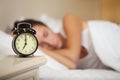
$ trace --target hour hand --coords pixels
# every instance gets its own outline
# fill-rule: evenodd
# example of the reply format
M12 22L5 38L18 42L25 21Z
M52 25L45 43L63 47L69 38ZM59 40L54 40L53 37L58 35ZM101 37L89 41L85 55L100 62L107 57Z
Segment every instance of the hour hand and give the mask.
M26 42L23 47L23 50L27 44Z

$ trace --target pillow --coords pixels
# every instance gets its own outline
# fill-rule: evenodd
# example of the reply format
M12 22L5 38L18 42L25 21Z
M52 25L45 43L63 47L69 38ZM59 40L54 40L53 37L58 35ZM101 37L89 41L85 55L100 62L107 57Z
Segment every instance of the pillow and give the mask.
M116 23L114 23L107 21L92 21L90 22L89 20L89 30L92 41L95 51L99 58L103 63L103 64L112 68L120 72L120 41L119 43L120 39L120 29Z
M67 37L64 31L63 26L62 19L57 19L49 16L45 14L42 14L40 17L40 21L47 25L49 29L50 28L54 33L60 33L65 39Z
M12 49L11 42L12 44L12 37L8 34L2 31L0 31L0 56L1 54L5 55L14 54L13 50Z
M40 21L41 21L49 27L53 32L58 33L59 33L62 27L62 20L60 19L53 18L45 14L42 14L40 17Z

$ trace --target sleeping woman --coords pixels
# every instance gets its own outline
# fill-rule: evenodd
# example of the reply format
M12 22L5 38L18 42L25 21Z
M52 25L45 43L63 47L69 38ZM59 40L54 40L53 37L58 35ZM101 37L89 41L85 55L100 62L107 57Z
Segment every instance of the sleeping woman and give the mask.
M31 19L27 19L22 21L19 21L15 22L15 27L18 23L23 22L27 22L31 24L34 30L36 30L36 36L38 40L39 45L39 49L46 53L48 55L55 59L70 69L78 69L95 68L99 69L102 68L107 68L99 59L96 54L93 47L88 31L88 27L90 22L89 21L85 21L80 19L74 15L72 14L68 14L63 17L63 28L64 34L59 33L55 33L50 29L43 23L39 21ZM14 30L16 28L13 28L13 32Z

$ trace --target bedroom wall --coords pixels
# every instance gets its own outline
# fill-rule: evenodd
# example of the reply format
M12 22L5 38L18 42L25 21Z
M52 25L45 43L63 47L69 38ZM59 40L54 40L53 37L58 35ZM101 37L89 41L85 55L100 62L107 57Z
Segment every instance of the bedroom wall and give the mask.
M45 13L49 15L50 16L57 18L62 18L66 13L71 12L75 14L79 17L85 19L98 19L99 17L99 0L0 0L0 29L5 30L7 26L10 26L14 21L19 19L23 17L30 18L39 19L40 15L43 13Z
M100 10L101 14L100 12L101 19L108 20L118 23L120 23L120 0L101 0L101 12Z

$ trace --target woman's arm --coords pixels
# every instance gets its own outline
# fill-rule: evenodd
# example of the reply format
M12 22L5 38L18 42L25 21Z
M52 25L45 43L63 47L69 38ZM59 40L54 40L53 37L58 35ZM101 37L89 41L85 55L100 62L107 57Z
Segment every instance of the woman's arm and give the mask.
M74 62L74 63L80 58L81 46L81 37L83 25L84 22L79 20L77 17L72 14L68 14L64 16L63 23L65 32L67 36L66 43L65 41L66 45L65 43L65 48L60 50L57 50L54 52L58 53Z

